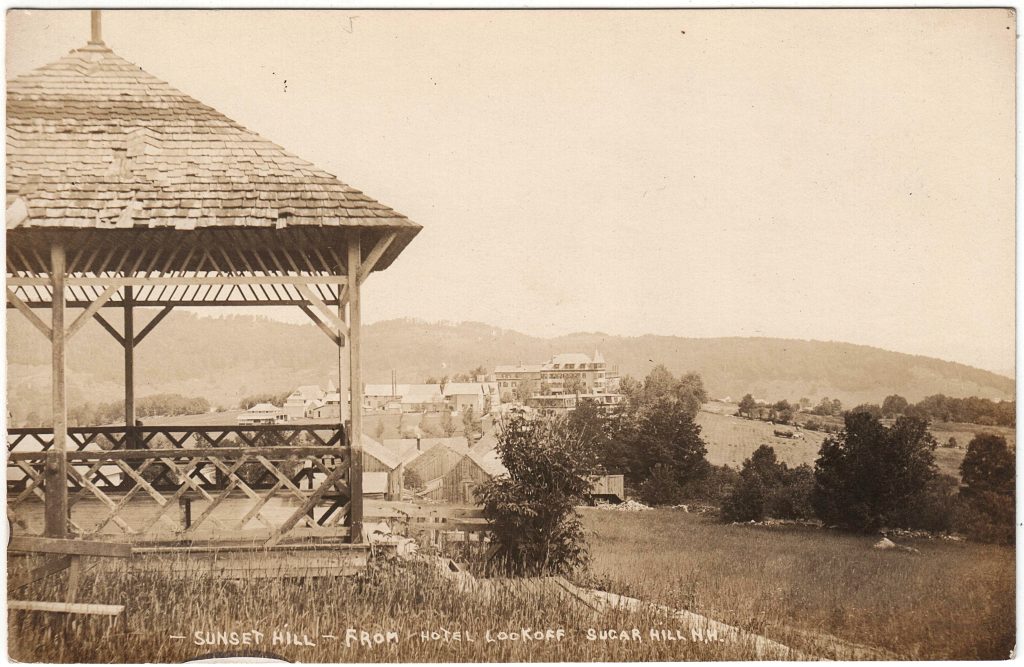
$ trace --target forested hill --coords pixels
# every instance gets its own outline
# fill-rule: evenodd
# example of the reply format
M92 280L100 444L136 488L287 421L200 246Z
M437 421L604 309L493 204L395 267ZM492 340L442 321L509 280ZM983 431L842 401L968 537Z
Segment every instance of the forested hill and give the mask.
M411 320L391 320L364 327L364 365L366 382L388 382L393 368L400 382L418 382L431 375L453 374L481 365L490 368L497 364L542 362L555 353L575 351L592 354L596 348L623 374L642 376L656 363L663 363L673 372L699 371L712 397L739 396L749 392L768 399L839 398L847 405L866 401L879 402L888 394L899 393L913 402L931 394L1012 399L1015 380L965 365L845 343L757 338L686 338L663 336L624 337L585 332L546 340L478 323L429 323ZM208 398L214 405L230 406L247 394L291 388L299 384L324 383L337 373L337 350L315 326L288 324L251 316L205 317L175 310L157 327L137 349L137 395L171 391ZM113 400L120 395L123 363L119 345L93 321L73 338L69 352L70 402ZM44 338L16 312L8 318L8 375L10 407L16 416L30 404L48 403L49 352ZM139 314L136 330L151 316Z

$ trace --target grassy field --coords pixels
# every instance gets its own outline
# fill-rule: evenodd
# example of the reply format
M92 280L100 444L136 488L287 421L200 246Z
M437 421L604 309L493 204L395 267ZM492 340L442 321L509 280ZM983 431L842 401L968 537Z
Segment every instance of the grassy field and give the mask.
M701 434L706 444L708 461L715 465L729 465L737 468L760 446L766 444L775 448L778 459L792 466L803 464L813 465L826 434L803 430L799 431L801 438L792 439L775 436L772 430L779 429L794 430L789 427L775 426L770 423L703 411L696 416L696 422L701 428Z
M382 565L356 577L302 581L283 579L224 581L198 569L183 578L123 567L112 570L88 558L78 601L126 605L125 615L113 625L97 620L64 621L49 614L15 612L8 619L10 658L34 662L176 662L217 653L261 653L301 662L659 661L753 659L752 649L737 643L654 642L647 639L650 629L675 630L673 622L649 612L598 612L553 593L504 589L489 597L459 592L454 584L423 564ZM872 550L875 538L808 529L731 526L677 510L652 510L637 514L587 508L584 513L593 555L592 569L577 582L698 614L771 638L815 657L828 658L828 637L914 659L1004 659L1014 645L1014 550L1004 547L922 540L910 542L920 553ZM262 641L246 646L198 644L195 633L262 632ZM63 588L62 574L20 592L19 599L60 599ZM587 629L640 629L644 641L588 641ZM562 639L486 641L523 628L563 631ZM350 629L395 638L373 646L346 640ZM300 643L273 643L274 633L292 633ZM445 631L462 633L460 641L442 639ZM423 632L439 634L424 641Z
M265 579L235 582L214 579L199 572L182 580L155 573L91 572L84 579L80 601L126 604L125 616L113 626L92 619L69 624L46 614L18 612L9 617L9 656L15 660L37 662L177 662L213 654L268 654L296 662L454 662L743 660L755 657L750 647L734 642L646 641L650 629L674 630L672 623L650 612L610 611L601 615L563 595L506 589L485 598L458 592L453 584L424 565L372 570L367 576L307 581ZM248 646L198 645L196 638L216 640L215 632L254 632L262 633L261 641ZM644 641L588 640L589 629L643 629ZM521 633L522 629L552 631L546 638L527 640L500 633ZM31 591L36 599L58 595L57 582ZM273 643L274 632L295 634L300 644ZM358 640L361 630L385 640L368 646ZM357 633L355 641L349 641L349 629Z
M803 437L796 439L783 438L774 435L774 429L796 430L788 426L776 426L771 423L734 417L736 406L718 402L707 403L695 420L701 427L708 451L707 458L712 464L739 467L762 443L772 446L780 460L792 466L803 464L813 465L826 434L802 429L796 431ZM1004 437L1011 448L1015 447L1015 432L1012 428L951 423L934 423L930 430L940 445L935 452L936 463L941 473L959 477L959 467L971 438L980 433L994 433ZM955 448L943 447L954 436L959 446ZM841 420L833 418L832 422L841 426Z
M592 509L583 511L593 553L592 577L613 591L697 613L750 630L800 649L805 632L823 632L853 643L879 647L912 659L1005 659L1014 645L1015 552L1012 548L969 543L925 540L906 541L921 553L872 550L876 537L851 535L806 528L766 528L717 524L714 520L676 510L653 510L634 514Z

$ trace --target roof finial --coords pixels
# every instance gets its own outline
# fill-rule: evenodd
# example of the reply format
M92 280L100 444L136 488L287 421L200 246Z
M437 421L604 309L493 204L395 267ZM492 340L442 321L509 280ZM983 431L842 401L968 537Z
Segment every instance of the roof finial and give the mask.
M91 11L91 38L88 44L97 45L104 45L102 37L102 31L101 10L95 9Z

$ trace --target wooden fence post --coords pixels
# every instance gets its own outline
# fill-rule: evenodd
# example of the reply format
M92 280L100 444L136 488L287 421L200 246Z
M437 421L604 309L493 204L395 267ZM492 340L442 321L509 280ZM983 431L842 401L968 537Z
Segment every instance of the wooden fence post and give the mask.
M387 472L387 488L385 496L385 501L402 501L404 470L404 463L400 463L397 467Z
M50 275L52 288L51 325L53 445L46 459L44 483L45 503L45 535L53 537L63 537L67 535L68 513L67 478L66 474L67 430L65 328L65 252L63 246L55 243L51 248L51 271Z

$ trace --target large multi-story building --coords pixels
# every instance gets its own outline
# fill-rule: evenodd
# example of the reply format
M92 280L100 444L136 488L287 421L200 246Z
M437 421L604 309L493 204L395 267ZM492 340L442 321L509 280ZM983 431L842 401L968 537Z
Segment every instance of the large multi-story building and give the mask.
M557 354L544 364L534 365L499 366L495 368L495 375L503 400L517 400L533 407L544 410L562 412L574 409L580 400L592 400L603 406L613 406L621 402L622 396L618 392L618 376L609 370L603 355L597 350L592 358L580 353ZM520 395L524 390L529 393L526 397Z
M542 364L525 365L521 363L516 365L497 366L494 371L495 379L502 402L508 402L522 399L519 395L519 390L524 381L539 384L542 374Z

